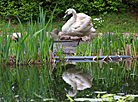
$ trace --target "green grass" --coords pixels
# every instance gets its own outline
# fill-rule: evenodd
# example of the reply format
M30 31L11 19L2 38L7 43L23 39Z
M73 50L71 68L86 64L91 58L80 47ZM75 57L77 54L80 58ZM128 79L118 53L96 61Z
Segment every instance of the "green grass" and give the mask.
M118 13L118 14L114 12L110 12L112 13L100 14L97 16L93 16L92 19L96 18L100 18L101 17L104 22L102 24L104 25L99 24L101 25L99 26L95 29L99 32L105 32L106 30L106 29L111 32L117 31L122 33L125 32L123 33L128 32L128 33L130 32L134 33L137 32L138 34L138 28L137 30L138 26L138 21L136 21L136 16L132 14L128 13L130 12L122 13ZM53 29L56 28L58 28L61 32L61 29L63 25L69 18L65 19L63 18L61 18L53 22ZM93 21L93 25L95 22L96 21Z
M129 32L133 33L137 32L138 34L138 28L137 30L138 26L138 21L136 21L136 16L128 12L126 13L121 14L123 13L116 14L118 13L109 13L108 15L108 13L104 16L102 17L104 21L103 26L102 28L102 26L96 29L99 31L103 32L105 31L105 27L108 28L106 29L112 32L117 31L122 33L125 32L123 33L128 32L129 34Z
M105 21L102 23L103 25L97 27L96 30L99 32L105 32L105 28L106 29L111 32L117 31L122 33L125 32L123 33L127 32L130 33L128 32L136 33L134 32L138 33L138 28L137 30L138 26L138 21L136 21L136 15L133 14L128 12L123 13L119 13L112 12L104 14L100 14L97 16L93 16L92 19L96 18L100 18L100 17ZM63 18L57 18L55 21L55 18L52 24L52 30L56 28L58 28L61 32L61 29L64 24L69 18L69 17L65 19ZM12 24L12 21L11 24L11 32L15 32L14 29L15 28L17 32L20 32L20 25L18 24ZM0 31L2 31L3 21L5 20L0 19ZM23 25L24 29L28 27L27 26L25 22L23 22ZM6 25L8 25L8 22L6 22ZM93 23L95 23L94 20Z

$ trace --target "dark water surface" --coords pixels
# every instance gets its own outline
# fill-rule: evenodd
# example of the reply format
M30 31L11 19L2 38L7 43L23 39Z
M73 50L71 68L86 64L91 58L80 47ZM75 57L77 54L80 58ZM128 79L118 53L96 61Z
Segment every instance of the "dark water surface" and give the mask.
M88 99L95 99L98 97L100 97L105 94L115 94L121 96L130 95L136 95L134 102L138 101L137 94L138 96L138 65L137 61L133 61L129 60L131 61L113 62L88 62L60 63L55 63L42 65L20 66L1 66L0 69L0 102L3 101L44 101L48 100L55 101L69 101L69 99L66 95L70 96L73 99L83 98ZM105 92L106 93L102 93L98 94L99 92ZM95 91L99 91L97 94Z

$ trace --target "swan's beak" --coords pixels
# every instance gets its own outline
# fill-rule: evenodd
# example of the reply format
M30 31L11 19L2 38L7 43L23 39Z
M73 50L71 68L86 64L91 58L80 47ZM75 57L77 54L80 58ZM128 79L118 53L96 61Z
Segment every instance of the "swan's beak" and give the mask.
M64 88L66 92L66 94L68 94L68 90L65 88Z
M68 14L68 10L65 14L64 19Z
M64 17L65 19L67 15L65 15Z

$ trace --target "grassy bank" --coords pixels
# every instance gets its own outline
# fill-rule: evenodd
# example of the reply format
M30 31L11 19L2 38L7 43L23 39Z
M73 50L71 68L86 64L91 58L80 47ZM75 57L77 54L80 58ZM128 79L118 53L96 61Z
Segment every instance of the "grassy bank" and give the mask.
M95 27L97 31L100 32L105 32L105 30L107 30L111 32L114 32L115 31L123 33L127 32L130 33L128 32L136 33L134 32L138 33L138 28L137 30L138 26L138 20L136 19L136 15L129 12L121 13L116 13L112 12L110 13L106 12L105 14L100 14L97 16L93 16L92 19L99 18L103 18L100 20L104 20L103 22L95 21L93 20L94 29ZM56 28L60 29L60 32L63 25L69 18L66 19L62 18L61 18L59 19L54 22L53 23L53 29Z
M127 12L121 13L109 12L111 13L105 12L104 14L100 14L97 16L92 16L92 19L98 18L102 18L103 22L97 21L93 21L94 27L99 32L105 32L105 30L107 30L111 32L117 31L118 32L124 33L127 32L138 33L138 23L137 25L138 21L136 17L138 16L135 14L129 12L129 11ZM61 32L61 29L64 24L69 18L69 17L65 19L63 18L58 18L52 22L52 30L56 28L58 28ZM12 21L11 24L11 32L15 32L15 30L18 32L20 32L20 26L19 22L18 24L12 24ZM4 19L0 19L0 32L2 32ZM22 22L24 29L28 27L27 26L26 22ZM7 20L5 25L8 25L8 21ZM98 22L98 26L97 24Z

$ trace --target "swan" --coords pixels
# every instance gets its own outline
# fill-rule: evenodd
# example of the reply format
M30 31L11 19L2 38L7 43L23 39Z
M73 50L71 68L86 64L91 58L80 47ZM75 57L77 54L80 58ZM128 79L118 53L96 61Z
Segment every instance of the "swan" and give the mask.
M68 96L72 97L76 95L77 94L77 90L83 90L87 88L90 88L92 85L92 81L93 77L92 79L91 77L88 73L84 72L82 73L80 69L79 69L72 68L68 70L63 73L62 77L65 82L69 84L73 87L73 92L69 91L68 92Z
M66 10L64 18L68 15L73 14L73 16L63 25L62 29L63 35L76 36L80 37L81 39L81 37L90 35L91 33L96 31L93 27L92 20L93 19L89 16L83 13L76 13L76 12L75 10L70 8L71 9L68 9ZM79 41L78 44L79 46Z

